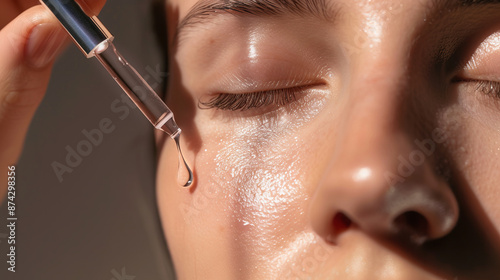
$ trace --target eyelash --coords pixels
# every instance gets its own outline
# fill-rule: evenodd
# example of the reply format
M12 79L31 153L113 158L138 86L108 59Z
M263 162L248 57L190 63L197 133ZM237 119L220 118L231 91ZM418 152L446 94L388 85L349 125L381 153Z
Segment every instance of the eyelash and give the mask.
M493 97L500 98L500 82L491 81L485 80L472 80L462 79L458 79L454 81L459 83L463 82L475 84L475 90L476 92L480 92L487 96L491 96Z
M274 106L281 107L297 101L297 94L307 88L312 86L300 86L298 87L294 87L249 93L239 94L233 94L223 93L216 96L206 102L199 101L199 108L204 109L213 109L233 111L243 111L261 108L273 105Z
M493 96L497 98L500 98L500 84L499 82L487 81L482 80L480 81L476 81L477 85L476 90L481 92L488 96Z
M256 108L261 108L273 105L279 107L281 107L297 101L297 93L311 86L299 86L301 87L296 87L248 93L240 94L233 94L223 93L216 96L207 101L208 102L199 101L199 108L204 109L213 109L233 111L245 111ZM473 80L457 79L453 82L464 82L477 84L474 89L488 96L492 96L500 99L500 82L489 81L485 80Z

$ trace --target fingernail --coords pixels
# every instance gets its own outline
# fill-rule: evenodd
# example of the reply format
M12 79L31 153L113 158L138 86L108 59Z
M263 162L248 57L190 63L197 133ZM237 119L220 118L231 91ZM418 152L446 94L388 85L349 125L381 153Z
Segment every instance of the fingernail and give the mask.
M42 68L46 66L55 59L56 55L60 52L65 42L67 36L65 30L58 25L53 23L44 23L37 25L33 28L29 37L26 49L28 63L34 67L38 68Z

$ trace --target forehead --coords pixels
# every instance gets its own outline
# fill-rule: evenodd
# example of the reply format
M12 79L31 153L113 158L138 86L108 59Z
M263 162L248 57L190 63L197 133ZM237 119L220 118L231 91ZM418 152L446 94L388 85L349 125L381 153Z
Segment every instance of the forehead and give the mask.
M175 16L170 18L171 28L178 31L172 32L175 41L189 29L205 29L207 23L214 22L215 19L230 15L247 18L261 18L276 19L278 23L284 16L288 18L311 18L329 23L335 22L342 22L347 29L352 29L352 25L362 23L366 28L378 30L377 34L382 34L382 30L389 29L398 31L405 30L409 31L405 37L414 30L419 29L423 26L427 26L439 29L439 23L448 22L449 26L454 25L466 16L468 22L472 23L484 15L497 14L500 7L500 0L166 0L169 2L170 14Z
M175 12L175 20L182 28L192 22L205 23L205 19L213 18L226 13L237 14L246 14L246 16L260 16L269 15L273 16L285 15L306 16L307 14L322 18L321 13L333 15L336 19L346 14L351 19L370 21L379 24L383 22L390 24L404 23L408 27L411 21L418 25L423 21L429 24L442 16L459 11L474 10L476 15L480 14L478 8L486 8L493 4L496 8L500 7L500 0L166 0L169 4L170 10ZM488 13L487 9L482 11Z

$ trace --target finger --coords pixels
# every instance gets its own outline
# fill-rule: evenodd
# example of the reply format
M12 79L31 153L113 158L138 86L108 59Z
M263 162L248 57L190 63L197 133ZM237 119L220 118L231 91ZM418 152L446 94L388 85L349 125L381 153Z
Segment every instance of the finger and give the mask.
M48 83L51 65L57 54L68 40L64 30L59 25L51 14L43 7L38 5L24 12L0 31L0 164L14 164L19 156L26 132L34 112L42 99Z
M88 14L91 15L98 15L101 10L103 7L106 1L107 0L78 0L77 2L83 7L86 12L88 11Z
M43 98L48 84L53 63L57 55L69 41L69 37L50 11L41 5L37 5L25 11L0 31L0 183L0 201L5 190L5 172L1 171L7 166L15 164L21 152L28 127L36 110ZM91 1L92 8L101 7L104 1Z

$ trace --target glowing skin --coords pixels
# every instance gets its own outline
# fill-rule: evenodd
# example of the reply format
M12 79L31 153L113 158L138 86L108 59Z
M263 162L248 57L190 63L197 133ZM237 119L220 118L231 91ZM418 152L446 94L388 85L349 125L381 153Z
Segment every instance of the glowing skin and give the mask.
M498 40L500 7L474 8L461 11L430 6L431 1L362 0L324 1L341 12L332 20L293 15L267 16L235 16L222 12L200 25L189 26L176 42L171 34L197 1L171 0L168 5L171 52L170 79L167 102L183 132L182 148L195 173L193 186L187 190L177 186L177 155L174 141L158 139L162 149L158 167L157 190L160 215L179 279L471 279L490 279L499 274L498 234L500 230L499 190L500 146L500 99L476 90L478 79L500 82L500 73L493 62L500 59ZM235 111L200 108L198 104L222 94L246 94L284 88L295 88L297 100L287 105ZM466 61L460 67L453 61Z

